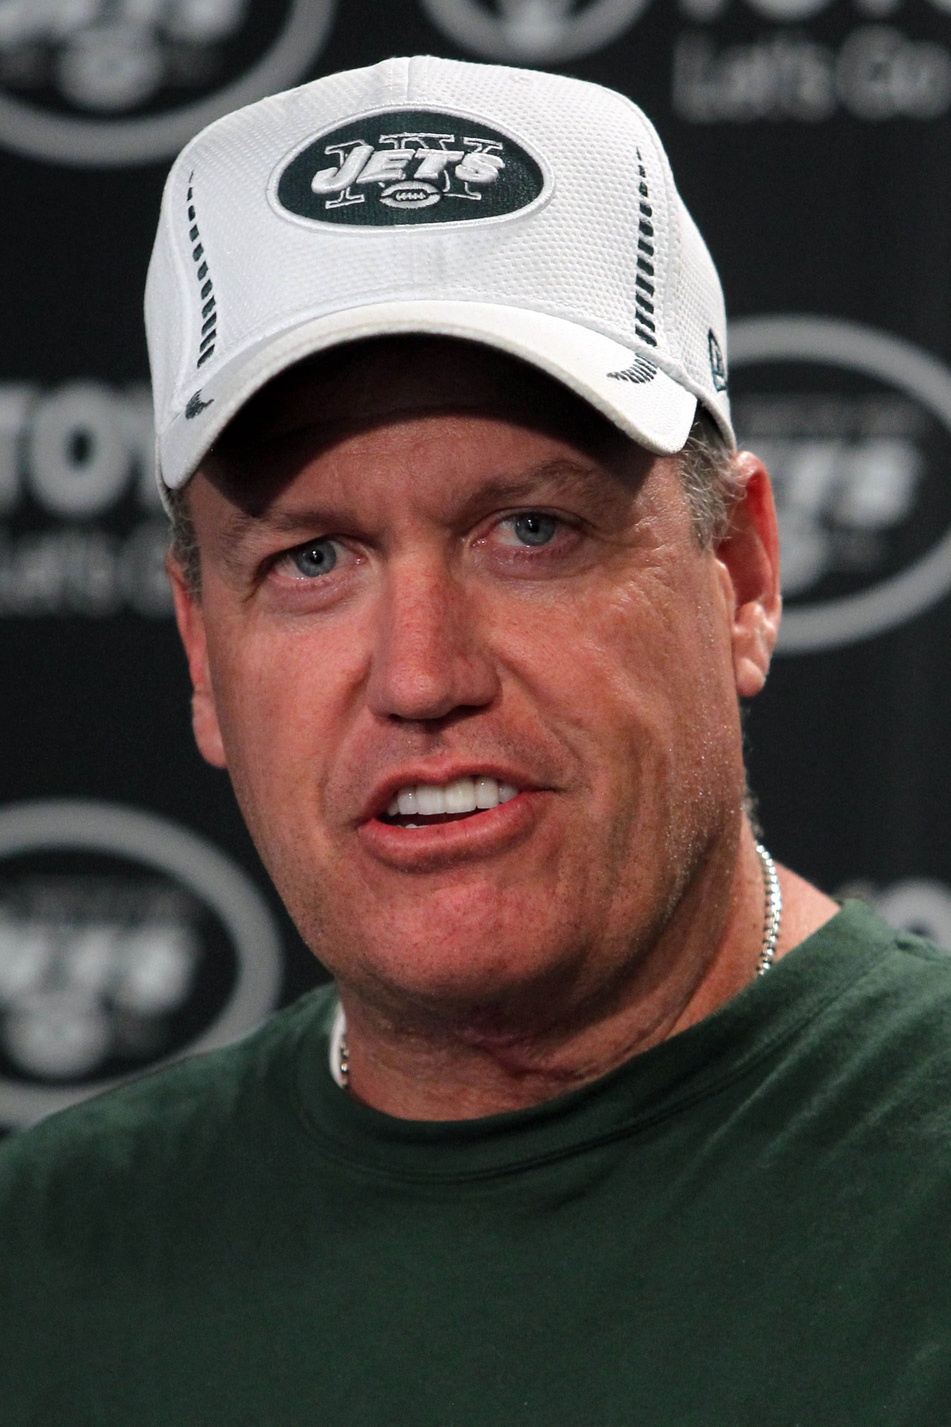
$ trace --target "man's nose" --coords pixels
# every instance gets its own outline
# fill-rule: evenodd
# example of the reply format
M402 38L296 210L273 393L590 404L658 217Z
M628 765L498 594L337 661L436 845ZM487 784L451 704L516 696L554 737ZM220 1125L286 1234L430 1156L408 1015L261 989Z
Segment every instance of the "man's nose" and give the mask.
M391 572L382 599L367 690L369 706L378 716L416 721L439 720L458 710L484 707L493 701L498 691L498 676L488 648L480 636L481 623L476 602L440 561L406 563Z

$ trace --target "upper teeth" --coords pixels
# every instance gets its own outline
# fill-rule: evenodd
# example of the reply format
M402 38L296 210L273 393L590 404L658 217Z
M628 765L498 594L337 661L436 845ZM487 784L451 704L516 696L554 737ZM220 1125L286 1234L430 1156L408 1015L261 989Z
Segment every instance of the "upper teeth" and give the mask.
M519 790L490 776L463 777L444 785L418 784L402 788L391 801L387 810L389 816L405 816L416 815L431 816L450 813L463 813L491 809L516 797Z

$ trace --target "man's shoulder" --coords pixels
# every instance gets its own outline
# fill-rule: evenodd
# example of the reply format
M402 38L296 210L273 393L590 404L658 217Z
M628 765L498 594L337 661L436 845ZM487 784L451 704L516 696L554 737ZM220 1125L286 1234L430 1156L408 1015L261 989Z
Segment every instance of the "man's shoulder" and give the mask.
M100 1196L109 1183L117 1186L125 1180L142 1181L147 1165L178 1160L183 1170L197 1155L214 1159L220 1147L233 1143L236 1129L269 1114L292 1113L293 1046L311 1028L329 1025L335 1000L333 987L322 987L271 1016L261 1027L232 1045L183 1059L53 1115L0 1143L0 1215L25 1193L33 1203L58 1197L63 1190L80 1197L88 1189Z
M802 966L797 968L799 980L809 980L826 972L829 985L848 989L846 999L862 1000L869 1016L880 1011L885 1019L900 1025L906 1016L932 1018L939 1022L951 1013L951 951L909 930L895 929L864 901L846 900L840 913L794 950L791 960L796 963L802 954Z
M865 904L851 900L836 917L792 953L785 983L788 993L800 999L808 1012L795 1042L816 1074L892 1105L897 1114L904 1105L913 1121L935 1106L947 1104L951 1117L951 951L909 931L896 930Z
M869 989L880 987L888 989L910 1004L920 1002L922 1008L951 1008L951 950L909 930L896 929L864 902L851 900L844 903L842 911L803 946L817 945L825 956L859 956L864 962L865 978Z

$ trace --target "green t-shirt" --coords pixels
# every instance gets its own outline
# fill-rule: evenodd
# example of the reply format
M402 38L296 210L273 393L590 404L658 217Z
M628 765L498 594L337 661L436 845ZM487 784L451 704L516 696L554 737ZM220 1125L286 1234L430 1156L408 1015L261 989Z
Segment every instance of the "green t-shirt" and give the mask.
M397 1121L356 1102L331 1080L327 1055L333 991L311 993L236 1046L188 1062L45 1121L0 1149L0 1419L5 1427L317 1427L947 1427L951 1420L951 958L912 936L897 936L861 905L853 904L714 1015L580 1091L523 1112L452 1124Z

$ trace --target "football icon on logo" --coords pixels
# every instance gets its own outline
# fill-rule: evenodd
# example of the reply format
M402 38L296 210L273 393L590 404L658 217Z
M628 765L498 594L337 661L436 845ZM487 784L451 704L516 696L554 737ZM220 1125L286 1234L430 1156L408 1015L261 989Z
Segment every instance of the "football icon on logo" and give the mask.
M430 207L440 202L441 195L439 190L429 183L412 182L408 180L395 183L383 189L378 200L390 208L421 208Z

